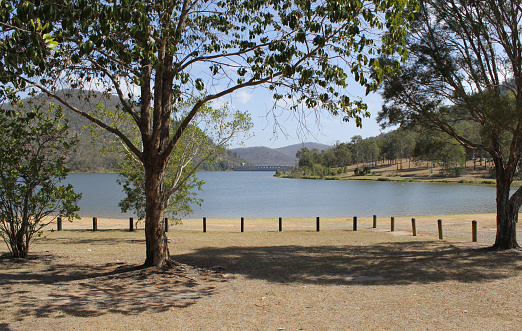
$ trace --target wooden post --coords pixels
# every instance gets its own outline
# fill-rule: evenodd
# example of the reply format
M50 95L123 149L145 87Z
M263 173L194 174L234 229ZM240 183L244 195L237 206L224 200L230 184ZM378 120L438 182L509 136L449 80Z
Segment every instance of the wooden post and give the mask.
M169 220L168 218L164 218L165 226L165 232L168 232L169 230Z
M97 218L95 217L93 217L93 231L97 231Z
M438 229L439 239L442 240L443 240L443 236L442 221L440 218L437 222L438 224Z
M395 231L395 218L393 217L391 217L391 231Z
M205 234L206 230L206 217L203 217L203 231Z
M283 231L282 230L282 219L283 218L279 217L279 232Z
M357 218L355 215L353 218L353 231L357 231Z
M373 215L373 228L376 228L377 226L377 216L375 215Z
M316 231L319 232L320 230L320 217L316 217Z
M478 221L474 220L472 222L472 242L477 242L478 240L478 231L477 222Z
M417 236L416 220L417 219L413 218L411 219L412 225L412 230L413 236Z
M130 217L129 220L129 230L130 232L134 231L134 222L132 217Z
M241 217L241 232L244 232L244 217Z
M61 231L62 229L62 221L61 217L57 217L57 231Z

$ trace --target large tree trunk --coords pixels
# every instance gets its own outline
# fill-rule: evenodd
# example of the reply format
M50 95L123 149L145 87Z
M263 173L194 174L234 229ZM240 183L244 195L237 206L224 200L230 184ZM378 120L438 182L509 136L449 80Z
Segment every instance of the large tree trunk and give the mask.
M496 186L497 222L497 229L495 243L493 248L500 249L507 249L518 248L519 246L516 239L516 226L518 218L518 209L511 200L510 197L511 176L502 169L502 165L498 162L495 162L496 168Z
M169 260L169 252L163 219L165 206L164 205L164 180L165 168L160 164L149 164L145 169L146 210L145 234L146 240L146 255L145 266L163 266L167 264Z

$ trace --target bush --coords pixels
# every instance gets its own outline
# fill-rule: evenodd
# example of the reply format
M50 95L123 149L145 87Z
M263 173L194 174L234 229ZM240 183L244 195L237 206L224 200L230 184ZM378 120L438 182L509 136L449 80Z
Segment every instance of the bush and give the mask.
M463 173L463 169L460 167L456 167L454 168L455 176L461 176Z
M66 165L67 156L73 153L77 140L71 137L68 132L69 126L60 109L56 109L50 104L47 111L42 110L43 104L30 111L26 111L22 104L14 110L0 110L0 156L0 223L0 235L4 240L14 258L27 258L30 242L34 235L39 234L42 228L58 215L71 220L78 217L77 212L79 208L76 204L82 195L74 192L71 184L62 184L70 170Z

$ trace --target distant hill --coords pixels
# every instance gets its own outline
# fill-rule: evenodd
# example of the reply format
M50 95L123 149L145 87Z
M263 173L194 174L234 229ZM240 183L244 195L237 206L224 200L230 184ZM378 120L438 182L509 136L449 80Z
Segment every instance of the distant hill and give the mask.
M267 147L252 147L231 149L230 151L236 154L253 165L278 165L295 166L297 160L296 155L297 151L304 147L311 149L315 149L322 150L330 148L331 146L312 142L308 142L274 149Z
M91 122L64 107L64 113L70 121L71 131L80 135L80 139L76 153L70 157L68 164L74 172L116 172L118 163L122 160L122 155L115 152L107 153L102 156L100 152L103 146L107 146L109 141L116 138L103 130L97 129L98 135L90 136ZM272 165L295 166L297 160L295 154L302 148L323 150L332 147L327 145L311 142L307 142L274 149L267 147L256 147L231 149L226 154L218 156L213 162L202 165L201 170L227 170L245 163L249 165ZM94 109L99 101L109 108L121 107L119 98L115 96L105 96L95 91L83 91L90 96L89 101L78 97L78 90L64 90L56 93L61 97L80 109ZM25 99L28 103L44 99L54 101L43 95L41 95L32 99Z
M117 153L107 153L102 156L101 151L104 146L108 146L108 142L114 138L113 136L100 129L97 135L91 136L90 131L91 122L65 107L62 111L69 121L70 131L73 135L78 135L79 139L76 152L68 157L68 166L75 172L115 172L118 164L123 157ZM80 99L78 90L62 90L55 93L60 97L74 106L84 110L91 110L95 108L97 103L100 102L111 108L119 106L119 99L114 96L105 96L98 92L92 91L83 91L84 97ZM23 100L26 108L30 109L33 104L39 104L44 101L52 102L56 105L61 105L57 101L43 94L32 97ZM0 105L3 107L11 107L7 105Z
M274 149L286 155L295 159L296 153L302 148L308 148L309 150L316 149L320 151L328 149L332 147L333 146L312 142L306 142L304 143L296 144L278 148Z
M113 172L117 172L119 163L124 156L120 153L115 151L107 152L103 155L101 153L102 148L108 145L109 141L116 139L113 135L103 130L98 128L95 135L91 136L90 132L91 122L75 113L67 108L64 108L64 114L69 119L70 129L71 132L79 135L79 141L76 153L70 156L68 162L68 166L75 172L90 172L94 173ZM88 91L83 93L89 95L89 101L79 97L77 90L63 90L56 93L62 98L66 100L74 106L84 110L91 110L96 108L96 105L99 101L109 108L121 107L119 98L116 96L105 96L98 92L94 91ZM199 170L228 170L248 161L240 158L234 153L226 153L223 155L218 155L215 160L203 164ZM28 106L32 102L37 103L43 100L50 101L58 104L57 102L42 94L35 97L23 100Z
M248 147L246 148L239 148L231 149L230 151L235 154L244 159L249 163L253 165L286 165L291 166L295 165L295 158L290 157L274 149L266 147Z

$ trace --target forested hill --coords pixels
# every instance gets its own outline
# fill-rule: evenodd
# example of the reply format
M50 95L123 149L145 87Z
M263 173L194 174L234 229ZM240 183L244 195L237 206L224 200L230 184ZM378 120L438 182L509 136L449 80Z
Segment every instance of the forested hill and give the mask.
M116 172L118 164L123 157L117 152L102 152L103 148L109 146L110 141L115 140L114 136L96 127L93 135L91 131L92 123L89 121L64 107L64 113L70 122L71 133L79 135L79 142L76 153L69 158L69 167L75 172ZM261 147L239 148L229 150L226 154L217 156L215 161L202 165L201 170L228 170L243 163L249 165L277 165L296 166L296 152L303 148L322 151L332 147L324 144L309 142L278 148ZM57 93L59 97L65 99L72 105L80 109L95 109L98 103L102 103L109 109L121 107L118 96L107 96L95 91L81 92L88 95L87 100L84 96L80 98L78 90L64 90ZM40 96L24 100L29 108L31 102L35 103L45 100L59 104L41 94Z
M69 110L64 107L64 113L70 122L71 134L79 134L79 142L76 153L71 156L68 163L73 172L90 172L95 173L112 172L116 172L118 164L123 156L117 152L104 152L102 156L102 149L108 146L110 141L116 138L112 135L97 127L94 132L96 134L91 134L91 122L84 118ZM100 102L109 108L119 107L120 103L118 97L114 96L103 96L100 92L89 91L89 100L83 100L78 96L78 92L74 90L65 90L58 93L59 96L65 99L72 105L81 109L95 109L98 102ZM224 155L218 156L215 161L205 164L200 168L203 170L227 170L244 163L249 163L239 157L234 153L228 152ZM36 103L44 99L57 104L56 102L41 95L40 96L25 100L26 107L30 106L31 101Z

